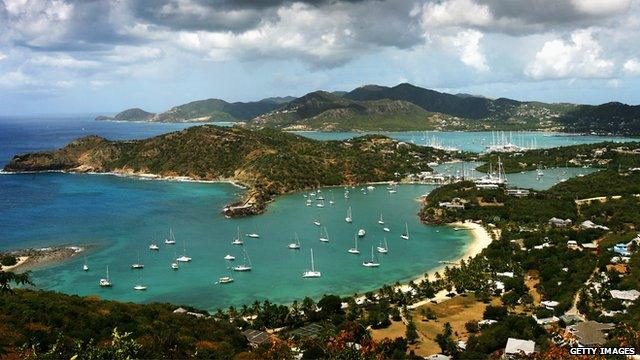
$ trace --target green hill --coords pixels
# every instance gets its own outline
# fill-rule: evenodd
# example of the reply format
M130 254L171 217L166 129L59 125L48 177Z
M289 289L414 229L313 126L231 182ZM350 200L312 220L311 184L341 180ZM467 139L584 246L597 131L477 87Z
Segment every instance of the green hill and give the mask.
M58 170L76 172L114 172L124 174L154 174L166 177L182 176L200 180L232 180L246 185L248 189L239 205L247 205L229 210L228 215L243 215L260 213L274 196L297 190L326 186L397 180L405 174L429 170L428 163L437 160L449 160L453 157L446 152L396 141L383 136L366 136L344 141L319 141L271 129L253 131L240 127L230 128L204 125L143 140L129 141L110 141L95 135L79 139L58 150L14 156L4 171L37 171Z
M119 113L112 117L106 116L98 116L95 120L107 120L128 121L150 121L154 118L155 114L143 110L138 108L132 108L123 111Z

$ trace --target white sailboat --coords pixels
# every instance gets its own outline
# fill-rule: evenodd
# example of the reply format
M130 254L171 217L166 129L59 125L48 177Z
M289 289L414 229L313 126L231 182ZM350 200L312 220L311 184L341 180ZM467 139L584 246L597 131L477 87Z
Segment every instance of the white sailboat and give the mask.
M371 250L371 257L370 261L364 261L362 264L363 266L368 267L378 267L380 264L375 260L374 255L374 250L372 245Z
M159 246L157 244L153 243L152 242L149 246L150 251L151 250L155 250L155 251L159 250Z
M314 258L313 253L313 249L310 249L311 259L311 270L309 270L305 271L302 275L303 278L317 278L321 277L321 272L315 270Z
M137 262L131 265L131 268L134 269L143 269L145 265L140 262L140 253L138 250L138 255Z
M381 241L379 246L377 247L377 251L380 253L384 254L388 253L388 246L387 241L385 236L384 241L384 245L383 247L383 242Z
M349 207L347 213L347 217L346 215L345 221L348 223L352 223L353 219L352 218L352 212L351 207Z
M173 233L171 227L170 230L169 237L163 242L168 245L175 245L176 243L175 237Z
M329 200L329 204L332 205L335 203L334 194L333 195L333 190L329 191L331 192L331 199Z
M366 235L366 231L365 230L361 228L362 229L359 229L357 233L358 237L364 237Z
M294 242L289 244L288 247L290 249L292 249L297 250L301 248L301 247L298 235L299 234L295 233L295 240Z
M329 239L326 227L324 227L320 232L319 240L322 242L329 242Z
M358 245L357 238L354 234L354 248L350 248L348 251L349 253L354 254L360 254L360 251L358 249Z
M405 231L402 235L401 233L401 238L407 240L409 240L409 234L408 225L406 221L405 223Z
M142 280L142 276L140 273L138 284L136 284L133 288L134 290L139 291L143 291L147 290L147 286L143 284Z
M246 234L248 237L253 238L259 238L260 236L257 231L257 224L256 226L256 231L252 233Z
M189 262L193 259L192 258L187 256L186 253L186 241L183 237L183 254L179 257L176 260L176 261L181 262Z
M233 271L243 272L247 271L251 271L252 268L250 259L247 254L246 249L243 244L243 260L242 264L237 265L233 267L232 268Z
M227 275L225 276L223 276L219 277L218 282L216 283L221 284L227 284L233 282L234 280L231 276Z
M89 267L88 267L86 255L84 257L83 271L89 271Z
M106 270L106 278L104 278L100 279L99 284L99 286L104 287L111 287L112 285L109 278L109 268L107 265Z
M243 241L240 232L239 225L237 228L237 233L236 237L232 242L233 245L242 245L243 243Z
M316 206L321 208L325 207L324 201L323 200L319 202L316 204Z
M314 219L313 224L316 226L320 226L321 224L319 220L318 219Z
M388 227L383 227L383 231L388 232L390 232L390 228Z
M226 260L231 261L235 260L235 256L228 254L223 258Z
M179 270L179 266L177 262L173 262L172 264L171 262L171 269L175 270Z
M381 213L380 216L380 217L378 221L378 224L383 225L384 223L383 217Z

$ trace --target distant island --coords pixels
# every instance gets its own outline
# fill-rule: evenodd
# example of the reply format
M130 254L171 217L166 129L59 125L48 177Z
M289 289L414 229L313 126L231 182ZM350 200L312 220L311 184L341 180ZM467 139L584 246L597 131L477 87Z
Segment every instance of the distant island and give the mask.
M486 97L466 94L448 94L404 83L392 87L373 85L366 85L348 92L338 91L334 92L316 91L297 98L288 96L268 98L253 102L238 102L230 103L220 99L200 100L177 106L158 114L150 113L138 108L126 110L114 116L98 116L97 120L172 122L215 122L220 121L243 122L252 128L274 128L292 131L299 130L340 131L425 131L429 130L470 131L493 130L537 130L597 134L640 135L640 107L614 102L597 105L584 105L565 103L546 103L534 101L519 101L506 98L491 99Z
M239 183L248 188L240 202L225 207L225 213L229 216L241 216L261 213L269 202L277 195L299 190L336 185L352 185L362 183L396 181L408 174L430 170L429 163L436 161L447 161L453 159L453 155L444 151L397 141L384 136L370 135L343 141L319 141L272 129L252 130L240 127L220 127L212 125L203 125L143 140L129 141L112 141L96 136L90 136L79 139L58 150L20 155L15 156L3 169L8 172L43 171L92 172L206 181L229 181Z

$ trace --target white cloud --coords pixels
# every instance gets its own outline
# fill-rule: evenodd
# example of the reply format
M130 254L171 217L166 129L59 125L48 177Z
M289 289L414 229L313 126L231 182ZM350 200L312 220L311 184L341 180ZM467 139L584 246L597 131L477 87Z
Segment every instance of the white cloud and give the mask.
M6 59L7 57L7 55L1 52L0 53L0 61Z
M631 0L572 0L571 2L576 9L586 14L595 15L607 15L620 13L628 9L631 3Z
M65 54L57 54L55 55L44 55L36 57L30 60L31 63L48 67L68 68L77 69L82 69L95 68L101 65L98 61L85 60L77 59L69 55Z
M34 83L33 79L26 75L22 71L19 70L1 74L0 75L0 87L7 88L16 88L21 87L26 85L30 85Z
M558 39L545 42L542 48L536 53L534 61L528 65L525 70L525 74L535 79L562 78L596 78L609 77L613 74L614 68L614 61L602 57L603 49L593 35L594 30L590 29L585 30L577 30L572 33L569 41Z
M636 58L632 58L628 60L623 64L623 69L627 74L634 75L640 75L640 61Z
M446 43L450 43L451 45L459 55L460 59L464 64L473 68L479 71L488 71L489 67L486 62L486 59L480 48L480 40L484 37L482 33L476 30L464 30L452 37L446 37L442 40Z
M607 82L607 86L611 88L618 88L622 85L622 81L620 79L614 78L616 79L611 79L608 81Z
M437 3L428 2L423 5L422 14L422 20L423 26L431 28L436 27L456 25L474 25L476 26L487 25L494 20L488 5L482 5L477 3L472 0L448 0L443 2Z

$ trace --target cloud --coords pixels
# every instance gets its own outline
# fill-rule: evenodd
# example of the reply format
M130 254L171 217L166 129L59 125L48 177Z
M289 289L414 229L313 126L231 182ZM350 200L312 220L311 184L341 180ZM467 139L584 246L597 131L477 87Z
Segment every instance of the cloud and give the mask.
M575 7L580 12L592 15L602 15L617 14L627 10L631 4L631 0L572 0L571 2Z
M486 62L486 59L480 48L480 40L484 37L482 33L476 30L466 30L460 32L453 37L445 38L445 41L451 42L451 44L459 54L460 60L465 64L479 71L488 71L489 67Z
M48 67L50 67L80 69L96 68L100 66L100 63L96 61L86 60L77 59L67 54L60 54L52 55L46 54L48 55L37 56L29 61L33 64L42 65Z
M594 30L590 29L578 30L571 33L570 40L566 41L561 39L557 39L545 42L542 48L536 53L534 61L525 69L525 74L535 79L564 78L604 78L612 76L614 69L614 62L608 59L602 58L603 48L594 37Z
M479 4L471 0L449 0L441 2L428 2L424 4L422 11L422 21L427 27L456 26L462 25L469 26L484 26L488 25L494 21L489 5L483 4Z
M7 55L1 52L0 53L0 61L1 61L7 58Z
M640 61L636 58L632 58L628 60L623 64L623 69L625 73L632 75L640 75Z

